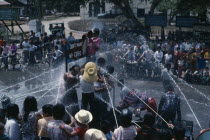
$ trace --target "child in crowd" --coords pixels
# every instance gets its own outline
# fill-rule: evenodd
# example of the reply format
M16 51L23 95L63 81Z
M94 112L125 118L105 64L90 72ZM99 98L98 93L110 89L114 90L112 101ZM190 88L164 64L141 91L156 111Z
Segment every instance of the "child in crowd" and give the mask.
M111 131L112 127L111 123L107 120L103 121L101 123L101 129L102 131L105 135L107 139L108 140L112 140L112 138L113 132Z
M5 131L4 124L0 122L0 140L9 140L9 137L4 134Z
M72 136L78 136L79 140L83 140L84 138L84 136L86 132L89 128L89 125L88 124L92 121L93 117L91 113L88 111L84 110L80 110L75 116L76 122L78 126L74 128L75 129L71 132L66 129L64 125L61 125L60 128L64 130L67 135ZM71 126L75 123L75 122L75 120L71 122L72 123L68 125Z

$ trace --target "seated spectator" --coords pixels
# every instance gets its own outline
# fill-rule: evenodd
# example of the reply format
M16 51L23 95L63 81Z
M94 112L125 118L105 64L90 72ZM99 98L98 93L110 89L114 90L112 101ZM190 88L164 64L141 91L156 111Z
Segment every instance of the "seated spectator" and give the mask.
M10 104L9 106L8 104L7 111L7 121L5 125L5 134L10 137L8 138L11 140L21 140L21 133L20 128L18 123L19 108L17 104Z
M167 91L161 98L158 109L158 113L165 119L171 121L173 124L177 115L177 119L180 123L181 119L181 114L180 101L180 97L176 94L174 93L174 89L172 85L168 85L167 87Z
M43 118L38 120L38 136L41 137L42 140L42 137L48 137L47 128L47 124L52 121L54 120L52 116L53 105L49 104L47 104L43 106L42 109L43 114Z
M113 132L111 131L112 127L111 123L107 120L103 121L101 123L101 129L102 131L105 135L107 139L108 140L112 140L112 138Z
M53 115L54 121L49 123L48 125L48 129L47 131L49 136L51 140L66 140L70 139L70 136L67 135L65 131L64 131L59 127L62 125L64 125L65 129L66 129L70 132L74 131L73 130L69 125L67 125L63 122L63 118L65 114L65 107L61 104L56 104L55 106L54 104L53 111Z
M104 134L104 133L99 130L95 129L90 129L87 131L86 132L84 136L84 140L107 140Z
M33 140L37 138L37 121L38 123L37 101L34 96L28 96L24 101L23 107L23 111L22 128L22 140Z
M5 132L4 124L0 122L0 140L10 140L8 136L4 134Z
M132 112L128 109L123 109L120 115L120 122L121 126L120 126L116 129L114 131L112 138L112 140L122 140L120 139L129 140L134 140L137 134L137 132L135 126L134 127L131 123L132 119Z
M75 128L74 129L72 132L69 132L68 129L66 129L64 124L61 124L60 128L64 130L65 131L67 135L72 136L78 136L79 138L79 140L83 140L84 139L84 135L88 129L89 128L88 123L90 123L91 122L93 118L92 114L88 111L84 110L80 110L75 116L76 122L78 126ZM74 121L69 125L71 126L74 122Z
M172 140L187 140L185 137L185 129L183 128L176 128L175 126L174 132L174 136Z

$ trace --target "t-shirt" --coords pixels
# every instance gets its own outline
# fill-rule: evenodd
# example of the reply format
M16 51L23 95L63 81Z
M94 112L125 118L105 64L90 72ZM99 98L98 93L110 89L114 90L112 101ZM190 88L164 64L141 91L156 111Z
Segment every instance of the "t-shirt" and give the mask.
M166 64L170 63L171 59L172 59L172 55L170 54L165 54L165 62Z
M5 125L5 135L10 136L8 137L12 140L21 140L21 133L20 128L16 120L12 119L9 120L8 119Z
M161 62L163 57L163 52L159 51L161 52L156 51L154 55L156 61Z
M112 140L134 140L137 134L137 132L135 126L131 125L133 126L127 127L129 128L124 128L120 126L119 128L115 129L114 133L112 137Z
M79 138L83 138L84 136L84 135L88 129L88 128L77 127L73 130L76 131Z
M82 76L80 76L80 84L82 92L83 93L93 93L94 91L94 84L92 83L87 82L83 80Z
M183 66L184 64L184 60L178 60L178 66Z

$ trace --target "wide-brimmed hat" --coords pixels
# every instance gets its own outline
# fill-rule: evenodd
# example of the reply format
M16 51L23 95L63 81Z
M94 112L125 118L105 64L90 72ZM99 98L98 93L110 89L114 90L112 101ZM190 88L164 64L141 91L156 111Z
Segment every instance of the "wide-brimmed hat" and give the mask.
M84 136L84 140L107 140L103 132L99 130L95 129L91 129L87 130Z
M91 122L93 118L92 114L88 111L84 110L80 110L77 114L76 112L75 118L79 123L83 124L87 124Z
M83 80L87 82L92 83L96 82L98 80L97 71L97 67L95 63L91 62L90 62L86 64L84 69Z
M0 108L7 109L7 106L11 104L12 103L10 98L8 96L4 95L3 94L0 98L1 103L1 107Z

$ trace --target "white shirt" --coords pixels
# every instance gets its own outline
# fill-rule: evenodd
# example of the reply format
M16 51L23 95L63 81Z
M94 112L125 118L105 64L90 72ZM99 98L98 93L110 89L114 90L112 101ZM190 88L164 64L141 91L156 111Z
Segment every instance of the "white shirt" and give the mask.
M154 55L155 60L159 62L161 62L163 57L163 52L161 50L160 52L156 51Z
M131 126L127 128L124 128L120 126L119 128L115 129L112 137L112 140L135 140L135 138L137 134L137 132L135 126Z
M185 51L189 51L192 47L193 46L189 43L185 43L184 45L184 49Z
M36 48L37 50L37 46L33 45L30 45L29 47L29 51L35 51Z
M55 53L56 57L60 57L63 53L62 51L58 50L56 50Z
M7 120L7 121L5 125L5 135L7 135L10 139L11 140L21 140L21 133L20 128L16 120L12 119L11 119Z
M93 93L94 91L94 83L90 83L83 80L82 76L78 77L80 78L80 84L82 92L83 93Z
M178 66L183 66L184 64L184 60L178 60Z
M165 54L165 61L166 65L168 63L170 63L171 58L172 60L172 55L170 54Z
M146 61L151 61L152 60L154 56L154 52L151 50L147 50L143 52L142 57L144 57Z

